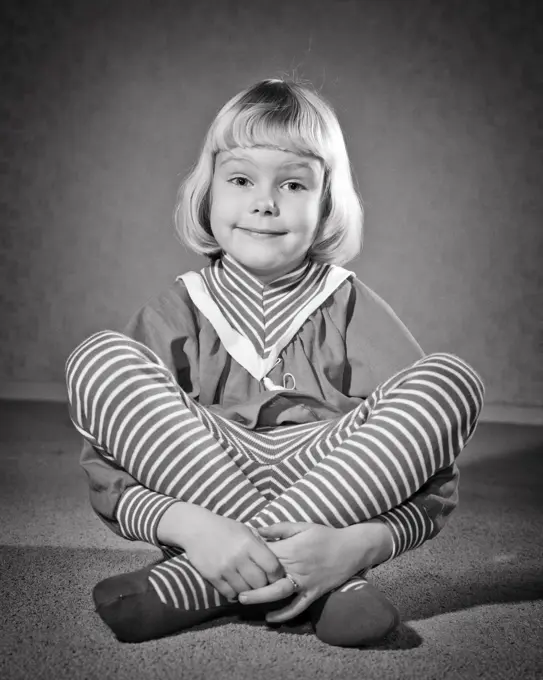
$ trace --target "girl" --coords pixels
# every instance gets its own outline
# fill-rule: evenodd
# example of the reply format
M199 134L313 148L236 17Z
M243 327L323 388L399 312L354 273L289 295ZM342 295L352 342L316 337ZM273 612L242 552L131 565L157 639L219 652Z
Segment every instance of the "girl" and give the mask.
M97 584L93 593L98 613L121 641L140 641L164 636L215 617L264 603L268 622L283 622L307 610L319 639L334 645L359 646L381 639L399 623L396 608L364 578L368 569L434 538L457 503L458 470L454 461L474 432L484 396L479 376L456 355L426 355L391 309L352 273L339 266L357 255L362 241L362 212L339 123L330 106L312 90L292 82L265 79L229 100L212 122L199 161L182 188L175 219L182 239L197 253L209 256L211 263L199 273L187 272L134 316L124 333L101 331L82 343L67 360L67 383L72 421L86 439L81 462L89 478L91 503L98 514L120 536L160 546L164 560L138 572L111 577Z

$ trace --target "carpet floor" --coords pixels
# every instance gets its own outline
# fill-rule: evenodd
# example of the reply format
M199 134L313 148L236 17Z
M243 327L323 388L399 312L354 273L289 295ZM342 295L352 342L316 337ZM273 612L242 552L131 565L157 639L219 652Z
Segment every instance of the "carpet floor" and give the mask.
M107 576L142 567L159 557L159 551L141 543L126 542L110 533L93 514L88 503L86 482L78 463L80 439L69 422L64 405L0 401L0 677L4 680L41 679L177 679L212 680L229 677L241 680L310 680L330 679L351 680L468 679L511 680L543 677L543 428L482 424L460 458L461 480L460 506L437 539L373 571L370 578L398 605L404 623L381 645L368 649L343 649L326 646L315 638L307 624L286 625L274 630L258 620L221 619L166 639L139 644L119 644L93 610L91 586Z

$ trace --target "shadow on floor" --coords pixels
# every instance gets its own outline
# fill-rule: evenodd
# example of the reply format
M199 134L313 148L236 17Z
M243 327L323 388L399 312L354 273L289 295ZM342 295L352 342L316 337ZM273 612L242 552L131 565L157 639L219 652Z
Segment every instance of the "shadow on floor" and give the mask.
M84 611L89 626L103 626L93 609L90 590L96 582L110 575L138 569L149 563L149 555L112 550L47 547L1 546L0 553L3 574L0 589L10 627L25 629L33 620L50 631L68 619L80 620ZM427 598L421 596L421 580L408 568L403 576L399 596L403 622L418 620L482 605L531 601L543 599L543 570L538 567L517 564L513 565L497 565L485 572L476 570L467 578L434 575L428 582ZM404 622L388 639L373 649L410 649L422 643L421 637ZM297 635L311 634L310 624L301 617L281 627L281 632ZM244 618L236 617L226 619L230 622L237 620L249 625L267 625L258 615L247 614ZM203 629L223 625L225 618L199 626ZM386 590L393 596L394 587L388 581Z

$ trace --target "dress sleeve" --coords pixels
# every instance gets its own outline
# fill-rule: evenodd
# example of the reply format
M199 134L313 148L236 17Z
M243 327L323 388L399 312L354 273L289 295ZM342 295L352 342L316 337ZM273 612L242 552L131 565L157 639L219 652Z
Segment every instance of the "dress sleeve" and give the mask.
M177 500L155 492L143 486L125 470L118 465L108 453L89 441L84 441L80 462L88 478L91 505L98 516L112 531L126 539L144 541L160 547L157 537L158 524L164 512ZM159 356L173 373L184 390L193 397L197 397L199 386L197 371L197 350L196 335L191 327L191 312L177 293L172 295L173 287L169 292L143 307L130 321L123 332L129 337L145 345Z
M366 398L380 384L399 371L412 364L424 356L424 352L411 333L388 304L373 291L359 280L354 278L347 304L344 335L346 356L346 365L344 391L348 396Z
M396 373L423 357L424 353L417 341L389 305L374 292L359 280L354 279L349 302L345 338L348 372L348 395L365 398L380 384ZM416 548L439 533L458 502L459 469L454 462L452 465L439 471L408 500L376 518L387 524L392 534L394 545L391 560L409 550Z
M460 472L457 466L454 462L452 465L441 470L428 480L426 484L407 501L376 518L385 523L390 529L393 539L393 550L388 562L403 553L418 547L428 540L434 538L441 531L450 515L457 506L458 502L458 488Z

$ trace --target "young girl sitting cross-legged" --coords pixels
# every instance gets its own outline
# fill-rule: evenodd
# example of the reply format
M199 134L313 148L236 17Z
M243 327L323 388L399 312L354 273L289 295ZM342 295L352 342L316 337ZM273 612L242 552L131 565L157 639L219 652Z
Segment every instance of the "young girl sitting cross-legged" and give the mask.
M208 255L210 262L202 271L185 273L133 317L124 333L103 330L83 342L67 360L67 383L72 421L86 440L81 461L89 479L91 503L100 517L121 537L148 542L162 549L164 560L141 570L104 579L93 590L97 612L121 641L137 642L171 634L216 617L238 612L249 605L264 607L267 622L284 622L306 611L319 638L332 645L361 646L380 640L399 624L397 609L364 578L368 570L424 543L438 533L457 502L458 470L454 462L474 432L483 402L483 385L474 370L456 356L443 353L426 355L387 304L342 265L358 254L362 237L362 212L338 119L328 104L311 89L289 81L264 80L237 95L222 108L210 127L198 162L182 188L176 218L181 237L195 253Z

